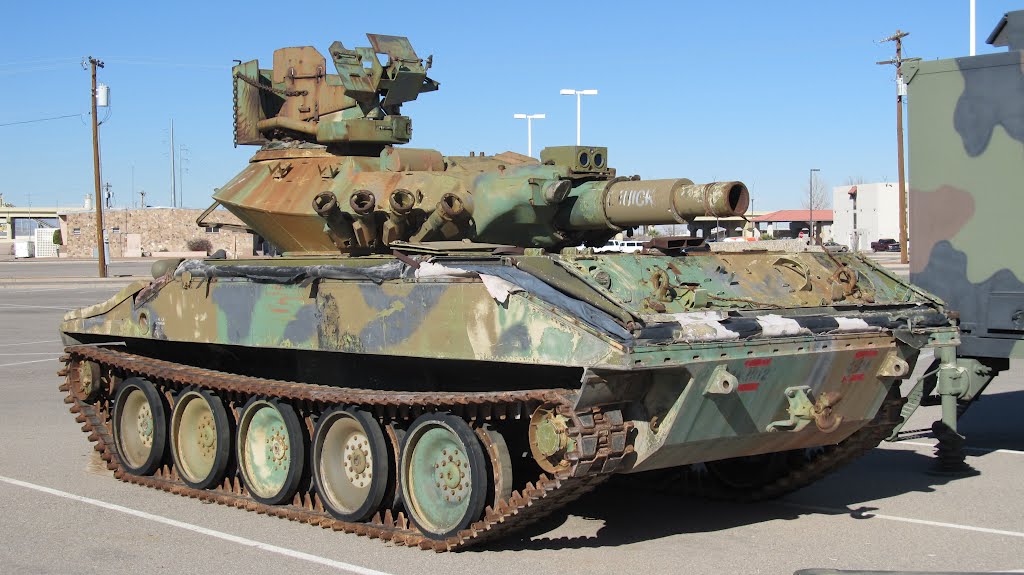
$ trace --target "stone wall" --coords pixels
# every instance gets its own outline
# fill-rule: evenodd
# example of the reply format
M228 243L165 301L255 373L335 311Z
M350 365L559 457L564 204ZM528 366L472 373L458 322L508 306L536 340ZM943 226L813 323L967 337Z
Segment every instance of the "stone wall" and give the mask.
M708 244L713 252L741 252L749 250L766 250L772 252L791 252L820 251L821 247L809 246L809 239L778 239L774 240L744 241L724 241L712 242Z
M203 210L171 208L149 208L144 209L114 209L104 211L104 225L109 244L109 256L113 258L138 256L138 253L126 253L128 234L139 234L142 253L159 257L160 252L182 252L188 250L187 242L192 239L208 239L214 251L224 248L229 258L253 255L253 234L222 229L216 232L198 227L195 222ZM95 212L81 212L60 216L63 241L62 254L68 257L94 257L96 241ZM237 224L242 223L226 210L218 209L208 217L207 221Z

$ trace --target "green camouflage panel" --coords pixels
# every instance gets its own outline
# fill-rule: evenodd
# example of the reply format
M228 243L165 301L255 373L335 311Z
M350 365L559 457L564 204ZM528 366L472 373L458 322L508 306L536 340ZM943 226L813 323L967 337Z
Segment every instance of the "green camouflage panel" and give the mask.
M1024 346L1019 342L1024 334L1024 263L1012 253L1013 231L1019 228L1019 217L1024 210L1024 93L1024 11L1008 12L988 40L990 44L1009 47L1009 52L904 64L909 87L910 209L910 280L942 298L959 315L963 344L958 353L963 356L995 358L1024 357Z
M865 259L852 254L832 255L814 249L801 253L707 253L677 257L632 254L598 255L588 250L567 249L560 254L495 257L487 254L422 258L418 270L388 256L185 262L152 282L136 282L106 302L67 314L62 329L69 341L156 340L209 346L321 351L351 354L482 362L486 365L545 365L578 368L581 377L579 407L626 401L636 431L637 471L715 459L838 442L872 419L892 383L910 373L921 347L956 345L957 335L932 297L903 283ZM824 421L796 415L786 390L809 385L805 399L831 414Z

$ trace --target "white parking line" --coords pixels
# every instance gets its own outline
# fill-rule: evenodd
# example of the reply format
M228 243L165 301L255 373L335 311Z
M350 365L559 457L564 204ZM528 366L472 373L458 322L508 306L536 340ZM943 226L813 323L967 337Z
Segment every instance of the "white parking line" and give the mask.
M0 304L0 307L21 308L44 309L57 309L66 311L76 309L75 307L69 307L47 306L31 305L11 304Z
M26 345L30 345L50 343L58 343L62 340L43 340L45 341L24 342L12 343L8 343L0 344L0 347L5 347Z
M0 279L0 290L15 292L25 292L32 293L46 291L87 291L91 290L100 291L108 291L112 288L122 287L119 285L112 285L110 286L98 284L76 284L65 286L57 286L51 283L47 284L42 284L28 285L22 284L4 283Z
M245 546L317 564L360 575L391 575L387 573L294 550L233 535L114 504L50 488L6 477L0 475L0 481L17 486L91 505L208 536Z
M1024 451L1007 449L995 449L965 446L964 450L968 452L981 453L997 453L1017 455L1024 455ZM936 448L936 444L910 441L898 441L891 444L893 446L905 445L912 446L932 448Z
M54 362L59 355L60 354L51 354L52 357L47 359L35 360L20 362L5 364L0 364L0 368L28 364L44 362Z
M58 354L54 352L23 352L21 353L0 353L0 356L18 356L18 357L30 355L44 355L53 356Z
M873 518L923 525L1005 536L1024 538L1024 532L1002 530L958 524L903 517L868 512L858 513L857 509L835 508L795 503L783 501L776 501L771 503L788 507L832 514L854 515L858 518Z

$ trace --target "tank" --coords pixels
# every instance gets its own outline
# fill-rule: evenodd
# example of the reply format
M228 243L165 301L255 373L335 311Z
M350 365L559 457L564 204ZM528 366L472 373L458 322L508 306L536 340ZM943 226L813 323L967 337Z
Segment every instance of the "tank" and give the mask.
M939 441L937 466L943 471L971 473L964 461L963 438L957 431L957 418L977 399L996 375L1009 368L1009 359L1024 357L1024 268L1015 257L1006 257L1007 238L994 230L1016 230L1016 214L1024 210L1024 199L1008 190L1015 190L1024 177L1024 164L1020 160L1024 143L1024 11L1006 12L986 41L993 46L1006 47L1007 51L959 58L912 62L905 65L909 94L910 196L910 281L940 296L952 311L962 332L962 344L955 355L937 356L933 369L944 365L958 369L960 376L944 381L931 374L917 383L908 412L918 404L942 404L942 418L931 427Z
M219 204L282 251L281 258L165 260L154 265L152 280L133 283L105 302L68 313L60 329L67 350L61 390L114 476L129 483L430 550L450 550L499 538L574 500L609 479L733 499L768 499L801 488L876 445L901 422L899 382L910 374L923 348L954 349L960 338L939 300L855 254L743 242L711 247L698 237L656 237L635 253L596 253L610 238L652 225L685 223L701 216L742 217L750 194L740 181L696 183L684 178L653 180L617 175L603 146L546 147L537 159L514 153L454 155L399 146L411 138L411 123L399 107L438 87L406 38L369 34L370 48L329 47L336 74L327 73L326 58L310 47L276 50L270 70L253 61L234 66L235 142L260 147L245 169L218 191L199 225L213 226Z

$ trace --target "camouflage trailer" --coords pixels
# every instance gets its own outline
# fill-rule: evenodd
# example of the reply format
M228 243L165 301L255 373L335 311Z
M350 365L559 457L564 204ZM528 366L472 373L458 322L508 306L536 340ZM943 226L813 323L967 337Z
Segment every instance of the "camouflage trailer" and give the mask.
M960 375L944 385L934 377L926 377L911 395L912 403L942 403L943 417L933 428L941 443L939 455L949 469L963 468L962 439L956 432L956 417L973 401L999 372L1008 368L1010 358L1024 358L1024 267L1016 257L1007 257L1001 242L1013 242L1013 231L1019 228L1019 215L1024 212L1024 196L1020 192L1024 176L1024 11L1006 13L987 40L990 45L1008 47L1008 52L904 64L909 93L910 199L910 280L942 298L958 320L962 341L955 363Z
M774 497L802 487L876 445L900 423L899 382L909 375L924 347L951 361L960 335L938 300L856 254L830 253L814 246L794 253L747 245L713 250L697 238L657 238L638 253L596 254L593 249L618 233L644 225L683 223L705 215L742 216L750 201L742 182L694 183L688 179L645 180L617 175L603 146L546 147L538 160L517 154L446 156L434 150L397 147L409 141L412 125L399 106L439 87L405 38L370 34L371 48L329 48L337 74L327 74L326 59L311 47L278 49L271 70L249 61L234 67L236 142L262 146L244 170L215 193L215 201L284 251L283 258L162 261L154 266L153 280L134 283L103 303L69 313L60 329L66 343L65 398L115 476L127 482L426 549L447 550L500 538L615 476L690 493L747 500ZM942 368L940 381L956 374Z

